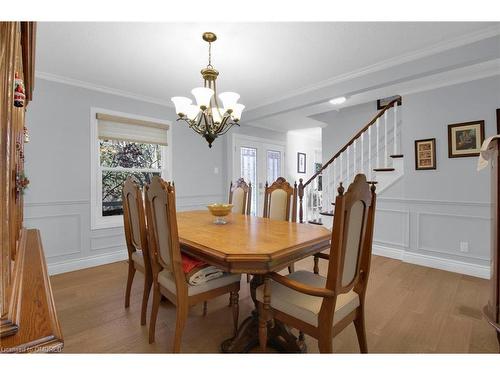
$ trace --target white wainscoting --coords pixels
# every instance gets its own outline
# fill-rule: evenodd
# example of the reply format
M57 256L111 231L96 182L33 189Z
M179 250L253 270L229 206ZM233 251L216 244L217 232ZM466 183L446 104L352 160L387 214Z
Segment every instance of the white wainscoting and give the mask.
M407 262L488 279L490 275L490 204L486 202L462 202L378 197L373 249L374 254L397 259ZM469 250L464 252L459 249L461 241L469 243Z
M49 274L53 275L124 260L128 258L124 236L123 227L108 228L94 230L90 230L90 200L85 200L75 201L25 202L25 210L24 225L28 228L40 228ZM184 196L177 196L177 211L205 209L207 204L226 201L227 196L208 194L206 195Z
M377 214L373 250L374 254L402 260L411 263L489 279L490 219L490 204L483 202L426 201L422 200L378 197ZM82 201L32 202L25 204L25 227L40 228L50 274L56 274L128 259L122 227L90 231L90 201ZM206 204L225 201L228 197L221 195L177 196L177 211L200 209L206 209ZM459 241L469 241L469 252L460 252Z

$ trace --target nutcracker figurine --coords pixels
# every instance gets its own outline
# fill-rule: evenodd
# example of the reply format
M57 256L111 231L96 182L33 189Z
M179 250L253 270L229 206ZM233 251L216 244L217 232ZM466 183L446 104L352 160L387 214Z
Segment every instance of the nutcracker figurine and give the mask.
M14 106L17 107L24 107L25 95L25 90L23 80L19 78L19 76L17 72L15 73L14 88Z

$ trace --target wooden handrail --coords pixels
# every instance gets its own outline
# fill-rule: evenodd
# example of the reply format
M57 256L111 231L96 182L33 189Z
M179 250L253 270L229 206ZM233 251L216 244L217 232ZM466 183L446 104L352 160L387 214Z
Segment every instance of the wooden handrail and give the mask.
M344 145L328 162L324 163L321 169L319 170L310 178L304 183L302 185L302 190L317 177L325 169L337 158L358 138L372 125L376 122L376 120L382 116L388 109L394 106L394 104L398 102L399 98L397 98L388 103L383 109L378 112L376 116L355 135L351 139L351 140Z

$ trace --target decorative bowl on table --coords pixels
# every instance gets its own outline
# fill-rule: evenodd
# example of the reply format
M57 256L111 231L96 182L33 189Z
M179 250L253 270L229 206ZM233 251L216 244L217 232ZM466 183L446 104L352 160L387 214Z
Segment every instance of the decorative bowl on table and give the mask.
M206 206L210 212L215 218L214 223L217 224L226 224L227 222L226 220L226 216L230 214L233 206L233 204L217 203Z

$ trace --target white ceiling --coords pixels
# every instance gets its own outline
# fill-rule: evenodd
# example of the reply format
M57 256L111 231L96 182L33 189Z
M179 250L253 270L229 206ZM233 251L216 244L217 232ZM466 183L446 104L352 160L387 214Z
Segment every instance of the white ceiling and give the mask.
M465 23L461 22L421 23L353 23L226 23L222 24L176 23L66 23L39 22L37 34L37 71L114 89L167 102L171 96L189 95L192 88L201 85L200 69L207 65L207 44L200 38L203 31L214 31L219 38L213 46L213 64L221 73L218 82L218 91L231 90L241 94L241 102L250 109L323 81L355 71L374 64L492 27L499 23Z

